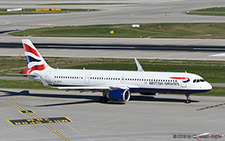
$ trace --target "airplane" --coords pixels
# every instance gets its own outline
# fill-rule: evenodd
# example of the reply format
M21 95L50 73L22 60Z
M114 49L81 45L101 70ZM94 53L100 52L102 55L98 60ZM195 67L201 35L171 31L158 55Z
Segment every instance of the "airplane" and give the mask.
M54 88L68 90L74 90L98 92L102 92L102 95L99 100L102 103L107 103L108 101L117 102L121 102L125 103L129 101L132 93L139 93L143 95L156 95L159 93L185 94L186 98L186 103L191 103L190 94L201 93L210 91L213 87L200 76L192 73L183 72L185 73L177 72L162 72L144 71L144 70L136 58L135 57L135 62L137 66L137 71L127 71L105 70L97 70L75 69L55 69L49 66L35 47L32 42L28 39L22 39L23 46L27 63L28 69L20 72L20 74L31 79L36 80L42 82L44 86Z

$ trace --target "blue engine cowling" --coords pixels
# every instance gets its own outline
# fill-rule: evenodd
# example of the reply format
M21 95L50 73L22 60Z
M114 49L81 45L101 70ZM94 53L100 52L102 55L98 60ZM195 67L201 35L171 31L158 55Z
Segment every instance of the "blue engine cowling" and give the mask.
M109 99L113 101L121 101L125 102L129 101L130 97L130 91L126 89L116 89L114 90L110 90L108 96Z

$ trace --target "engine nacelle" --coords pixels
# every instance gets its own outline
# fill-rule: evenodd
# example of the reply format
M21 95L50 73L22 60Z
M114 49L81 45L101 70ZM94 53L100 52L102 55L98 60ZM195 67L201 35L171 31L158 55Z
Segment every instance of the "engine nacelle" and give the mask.
M108 96L109 99L113 101L121 101L125 102L129 101L130 97L130 91L126 89L116 89L114 90L110 90Z
M148 92L140 92L141 95L158 95L158 93Z

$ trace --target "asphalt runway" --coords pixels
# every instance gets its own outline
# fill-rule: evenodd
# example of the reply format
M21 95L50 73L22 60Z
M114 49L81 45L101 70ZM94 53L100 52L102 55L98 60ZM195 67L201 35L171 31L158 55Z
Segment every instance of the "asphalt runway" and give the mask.
M225 97L213 97L191 96L192 100L192 104L185 104L185 96L181 95L159 95L155 98L146 96L134 95L129 103L123 104L102 104L97 101L100 96L100 93L80 93L76 91L72 91L68 92L51 90L34 90L12 89L4 89L0 88L0 107L2 113L0 117L1 124L0 133L1 140L68 140L93 140L97 141L114 140L133 140L137 141L150 140L172 141L177 140L195 140L192 136L205 133L210 133L213 135L224 135L225 128L223 123L225 114L224 105L218 105L218 104L223 104L225 100ZM61 117L65 117L72 122L49 123L43 124L32 124L22 123L19 125L13 125L8 121L26 119L33 119L33 117L43 120L47 118ZM20 110L32 110L34 113L21 114ZM217 105L217 107L209 107ZM190 139L186 137L191 137Z
M179 60L208 60L221 61L225 61L225 55L224 53L216 52L202 52L198 51L194 52L182 51L170 51L146 50L109 50L97 49L99 50L92 49L88 50L78 49L74 50L68 49L38 49L40 53L41 53L43 57L63 57L84 58L127 58L131 59L135 58L142 59L158 59ZM10 49L0 48L0 56L24 56L24 52L22 48L20 49Z
M48 44L40 43L41 44L36 43L35 46L36 47L39 49L54 49L54 50L58 49L62 49L75 50L79 49L86 50L146 50L151 50L170 51L201 51L206 52L204 51L211 52L224 52L225 50L225 46L192 46L184 45L186 46L178 45L144 45L136 44L138 45L126 44L84 44L66 44L46 43ZM22 44L20 43L0 43L0 48L19 49L23 48Z
M43 56L44 57L63 57L86 58L128 58L149 59L159 59L182 60L212 60L225 61L225 56L224 52L225 50L225 40L221 39L212 39L208 40L202 39L152 39L144 38L140 39L122 38L123 39L115 38L72 38L50 37L28 37L34 44ZM21 40L24 37L2 37L0 40L0 56L23 56L24 52L22 47Z
M189 15L185 14L186 11L191 10L202 8L213 7L221 7L225 6L224 2L220 0L180 0L147 0L133 0L127 1L125 0L119 1L119 3L130 3L132 4L109 5L56 5L58 6L52 5L49 6L45 5L40 5L38 4L57 3L72 3L75 1L65 1L61 0L55 1L49 1L23 0L19 1L15 0L6 1L0 0L0 8L13 8L17 7L28 8L47 8L51 7L64 8L72 8L99 9L102 11L92 12L77 12L61 14L56 14L50 15L46 14L36 15L0 15L0 31L19 30L30 28L35 28L49 26L85 25L102 24L113 24L136 23L171 23L210 22L225 22L224 17L220 16L203 16ZM92 3L115 3L115 1L110 0L98 1L93 0L87 1L79 0L75 3L85 3L83 2Z

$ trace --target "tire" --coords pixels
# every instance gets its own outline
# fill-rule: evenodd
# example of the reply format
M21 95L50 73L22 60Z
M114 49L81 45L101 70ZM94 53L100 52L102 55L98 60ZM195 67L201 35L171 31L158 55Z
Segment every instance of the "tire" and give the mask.
M105 97L100 97L99 100L100 103L107 103L108 99Z

